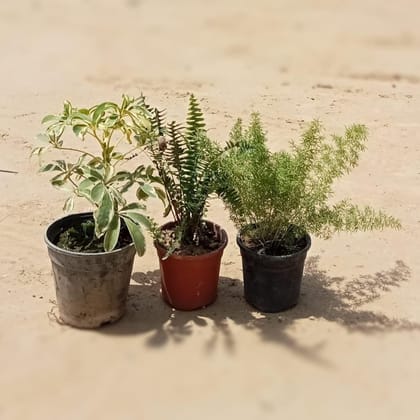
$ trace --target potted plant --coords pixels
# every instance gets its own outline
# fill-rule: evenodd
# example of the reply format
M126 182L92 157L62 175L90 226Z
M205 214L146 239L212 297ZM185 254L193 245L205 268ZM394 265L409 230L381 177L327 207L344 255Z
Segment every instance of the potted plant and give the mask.
M166 199L168 204L164 216L171 214L174 220L152 230L155 240L155 244L160 262L162 295L165 301L176 309L192 310L209 305L216 299L221 259L228 240L226 232L217 225L204 219L206 213L209 197L215 190L215 173L219 151L208 138L202 112L195 97L191 95L189 101L189 108L185 127L175 122L166 123L163 113L156 109L150 110L154 115L152 122L155 135L148 144L147 148L164 187L164 192L160 192Z
M327 238L336 232L381 229L386 227L399 228L400 224L398 220L370 207L358 207L348 200L332 202L334 181L357 165L360 153L365 147L368 132L363 125L352 125L345 130L344 136L333 135L329 140L324 136L321 124L314 120L303 134L300 144L292 142L290 151L272 152L267 148L266 139L258 114L253 114L249 127L244 129L239 119L233 127L227 149L220 157L218 176L219 193L230 212L231 218L238 228L237 243L242 255L245 299L254 307L264 312L278 312L294 306L298 300L305 259L311 244L311 235Z
M70 102L65 102L61 114L46 116L42 122L46 125L45 132L37 136L44 144L32 150L32 155L40 155L49 149L61 158L41 166L40 172L54 172L51 184L70 193L64 205L64 211L72 211L75 198L80 197L88 201L93 211L68 215L52 223L47 229L45 238L54 273L58 308L63 322L76 327L91 328L117 320L123 315L135 253L142 255L145 249L143 228L150 228L150 220L144 215L145 205L140 202L156 194L152 183L159 180L153 176L153 168L140 165L129 171L124 166L144 144L150 136L151 125L143 97L137 98L123 96L122 103L104 102L87 109L74 108ZM137 187L138 202L128 202L124 194L132 187ZM73 139L65 139L68 128L73 132ZM80 144L75 143L74 135L78 139Z

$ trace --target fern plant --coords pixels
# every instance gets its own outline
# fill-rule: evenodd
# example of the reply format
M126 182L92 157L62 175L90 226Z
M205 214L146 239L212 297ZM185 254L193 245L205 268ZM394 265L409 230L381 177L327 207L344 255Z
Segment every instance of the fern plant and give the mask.
M118 245L121 229L125 226L134 242L138 255L142 255L145 250L144 228L150 229L150 219L144 215L145 206L143 202L149 197L156 197L158 189L153 186L160 182L159 178L154 176L152 166L139 165L133 170L126 170L125 163L135 157L152 135L151 115L148 110L143 96L135 98L124 95L121 104L106 102L87 108L76 108L67 100L61 113L44 117L42 123L46 126L45 131L38 136L41 146L34 148L31 154L40 156L47 151L54 151L60 155L66 152L65 156L43 165L39 171L55 173L50 181L52 185L69 193L63 209L67 211L72 210L75 198L81 197L87 200L93 208L93 222L69 233L70 237L66 239L67 243L76 243L77 251L90 252L111 251ZM124 195L134 186L137 190L138 202L128 202ZM70 129L74 138L65 139L65 133ZM66 161L67 153L75 158Z
M300 143L292 143L290 152L284 151L273 153L267 147L265 134L258 114L253 114L248 128L244 128L240 119L232 129L226 150L220 157L217 174L218 182L218 191L230 213L232 219L241 232L242 237L250 247L259 249L268 254L277 255L290 254L301 248L307 233L328 239L334 232L380 229L387 227L400 228L400 222L395 218L368 206L360 207L347 200L332 202L333 195L333 182L356 166L359 160L360 153L364 150L367 137L367 129L361 125L352 125L345 130L344 136L333 135L330 139L326 138L320 121L313 121L303 134Z
M219 150L208 138L203 114L196 98L191 95L185 124L180 124L174 121L166 123L165 113L155 108L148 108L153 115L152 124L155 135L149 143L147 148L164 187L164 197L167 201L165 216L171 214L175 224L175 230L169 242L165 244L171 252L191 247L212 247L207 224L203 221L207 209L209 197L215 190L215 175ZM160 229L155 228L154 233L155 238L164 243Z

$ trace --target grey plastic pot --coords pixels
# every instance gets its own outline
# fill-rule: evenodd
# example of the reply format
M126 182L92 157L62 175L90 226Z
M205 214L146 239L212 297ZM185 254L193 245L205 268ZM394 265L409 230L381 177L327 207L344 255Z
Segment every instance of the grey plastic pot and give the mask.
M241 238L240 234L237 235L237 243L240 248L242 259L244 286L244 293L246 301L255 308L263 312L278 312L286 310L296 305L299 298L305 260L308 251L311 245L311 239L308 233L305 237L306 245L302 250L290 255L276 256L261 254L245 246Z
M72 226L75 222L92 217L92 213L81 213L66 216L52 223L47 229L45 238L54 274L57 302L61 320L68 325L80 328L94 328L106 323L114 322L121 318L125 311L126 301L132 270L134 258L136 252L133 244L124 247L110 252L92 253L73 252L61 249L55 245L58 236L63 230Z

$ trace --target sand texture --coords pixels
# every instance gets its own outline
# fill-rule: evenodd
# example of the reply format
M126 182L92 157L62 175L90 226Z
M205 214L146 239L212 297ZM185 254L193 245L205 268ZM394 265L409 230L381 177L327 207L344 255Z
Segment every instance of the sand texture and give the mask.
M318 419L327 420L420 419L419 397L420 377L420 247L420 1L355 0L346 2L337 0L228 0L200 1L129 0L111 1L87 0L4 0L0 2L0 350L0 419L125 419ZM194 92L200 99L212 136L223 143L236 117L247 118L252 111L261 112L273 151L287 147L313 117L322 119L328 131L339 133L352 122L367 124L371 136L358 168L337 183L337 198L351 196L355 202L381 207L402 220L403 230L338 235L328 242L314 238L304 278L299 306L281 314L259 314L243 300L241 262L233 225L219 200L212 201L208 218L226 227L230 240L223 258L218 301L212 306L192 313L173 311L160 299L158 261L151 245L143 258L136 258L125 316L119 323L90 332L57 325L53 276L43 237L47 224L61 216L65 193L52 188L28 156L44 115L60 111L64 98L82 106L141 92L175 119L184 117L189 92ZM161 214L159 202L150 202L150 211ZM86 203L78 202L76 210L86 210Z

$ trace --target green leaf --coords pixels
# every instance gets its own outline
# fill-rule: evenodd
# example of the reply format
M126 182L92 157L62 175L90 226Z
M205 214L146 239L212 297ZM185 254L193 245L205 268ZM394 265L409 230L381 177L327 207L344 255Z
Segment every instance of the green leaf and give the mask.
M140 186L140 188L147 196L152 197L157 197L155 189L152 185L148 184L144 184Z
M115 114L108 116L103 123L103 126L107 128L113 128L116 124L119 118L120 117L116 114Z
M63 211L68 212L70 212L74 207L74 197L72 196L68 198L67 199L64 204L63 209Z
M62 169L61 167L54 163L50 163L43 166L39 169L39 173L40 172L58 171L57 170L61 171Z
M133 173L133 177L140 182L140 181L144 180L145 176L145 166L143 165L139 165L135 170Z
M83 121L89 124L92 122L88 114L89 111L84 109L81 109L76 112L73 113L73 119L78 119Z
M140 123L144 128L145 130L150 131L152 127L151 126L151 121L147 118L144 116L139 116L138 118Z
M65 185L67 181L62 179L52 179L51 182L51 184L55 187L59 188Z
M122 109L126 109L128 104L130 103L130 97L124 94L122 96L123 101L122 99L121 109L122 107Z
M116 110L117 112L118 108L118 107L115 103L111 102L105 102L100 104L95 108L92 118L94 124L97 124L107 109L108 108L112 108Z
M43 124L53 121L58 121L59 118L57 116L53 115L48 115L46 116L42 119L41 124Z
M134 135L134 139L135 139L139 147L140 147L144 146L147 140L148 140L148 136L146 135Z
M73 132L76 136L81 138L85 135L87 128L85 125L78 124L73 126Z
M102 163L102 159L99 157L97 156L88 161L87 165L92 166L90 165L94 165L101 164Z
M98 209L94 214L95 220L95 232L97 237L101 237L105 233L109 226L114 216L114 209L113 202L110 195L108 191L105 190L103 197Z
M130 180L121 187L119 189L120 193L126 193L133 184L133 181Z
M145 249L145 239L141 229L140 226L133 222L130 218L123 216L122 216L129 231L130 235L133 240L136 249L139 256L140 256L144 255Z
M94 182L89 179L84 179L79 185L78 190L81 192L85 193L91 190L95 184L94 183Z
M97 203L98 205L101 201L103 197L106 190L106 189L103 183L99 182L101 183L96 184L91 191L90 195L93 202Z
M139 187L136 192L136 196L140 201L144 200L148 198L148 194L147 194Z
M163 217L167 217L171 212L171 207L169 203L168 205L165 209L164 212Z
M92 119L95 124L97 124L98 121L103 114L105 109L106 103L103 103L96 107L96 108L93 114Z
M72 109L72 107L71 103L67 100L65 100L64 103L64 109L63 114L66 116L68 116Z
M105 251L112 251L115 247L118 241L119 236L120 232L121 222L120 218L118 215L114 215L114 216L104 237L104 247Z
M84 159L85 160L87 155L85 154L84 154L80 156L75 166L79 167L84 163Z
M150 230L151 228L151 223L149 219L145 216L139 213L132 211L121 211L121 214L125 216L123 217L129 217L134 223L143 225L146 229Z
M62 160L56 160L55 162L62 170L66 171L68 169L68 165L67 165L66 161Z
M117 202L119 206L125 206L127 203L126 199L123 196L120 191L119 191L115 188L111 186L107 186L108 190L111 194L112 198Z
M41 143L45 144L49 144L50 142L50 138L47 134L43 133L41 133L36 136L36 140Z
M133 210L144 210L145 208L145 206L139 203L131 203L121 209L121 212Z
M113 177L115 170L114 166L110 165L107 165L105 169L105 173L104 178L106 183L107 182Z
M119 161L124 159L124 155L122 153L118 152L113 152L111 156L113 160L114 159Z
M56 188L61 190L64 191L73 193L74 189L72 186L68 186L68 178L67 173L60 173L51 179L50 178L50 183Z
M104 179L103 174L98 170L89 166L83 166L81 168L86 176L93 179L103 181Z
M165 191L163 189L155 187L155 190L158 197L163 203L165 203L167 198L166 195Z
M123 181L130 180L132 177L131 173L127 171L118 171L111 180L112 182L119 181Z
M162 179L158 176L150 176L149 179L150 182L153 182L159 184L163 184L163 183ZM156 187L155 188L156 190Z
M42 154L46 149L46 147L37 147L33 149L32 148L31 155L30 154L31 158L33 156L38 155L38 156Z

